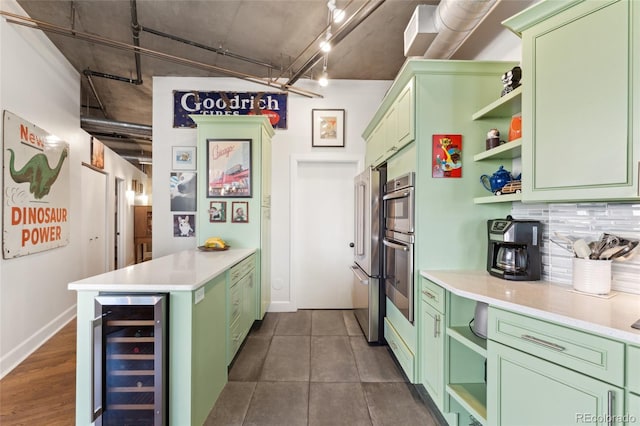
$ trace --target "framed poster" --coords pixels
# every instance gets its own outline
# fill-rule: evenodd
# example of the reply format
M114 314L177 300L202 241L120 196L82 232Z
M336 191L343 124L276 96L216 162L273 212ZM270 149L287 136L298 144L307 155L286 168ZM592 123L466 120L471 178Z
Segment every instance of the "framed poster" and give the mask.
M344 137L345 133L345 109L312 109L312 147L345 147Z
M195 214L186 214L184 215L174 215L173 224L173 237L195 237Z
M232 202L232 223L248 223L249 219L248 202Z
M207 139L207 198L251 197L252 192L251 183L251 139Z
M91 136L91 164L92 166L102 170L104 169L104 154L105 156L104 148L104 144L97 139Z
M196 147L174 146L172 149L172 170L196 170Z
M214 223L215 222L226 222L226 209L227 201L211 201L210 204L209 214L210 216L210 222Z
M196 211L197 203L197 173L193 172L170 172L170 183L169 187L170 193L170 210L175 212L182 211Z
M458 134L434 134L432 138L432 178L460 178L462 175L462 135Z

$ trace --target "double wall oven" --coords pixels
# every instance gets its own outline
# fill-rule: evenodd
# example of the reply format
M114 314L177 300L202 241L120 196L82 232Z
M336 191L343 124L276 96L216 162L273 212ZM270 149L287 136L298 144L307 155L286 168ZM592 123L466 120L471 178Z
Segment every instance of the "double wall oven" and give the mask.
M409 173L390 180L386 183L383 197L384 209L384 236L383 240L384 252L384 259L383 272L385 293L388 298L412 324L414 320L414 311L413 290L414 286L413 271L414 249L415 201L414 191L415 173Z

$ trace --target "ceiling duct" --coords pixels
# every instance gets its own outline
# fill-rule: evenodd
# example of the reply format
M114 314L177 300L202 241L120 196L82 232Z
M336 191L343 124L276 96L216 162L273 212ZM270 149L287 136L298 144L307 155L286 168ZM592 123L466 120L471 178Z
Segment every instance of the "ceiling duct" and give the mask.
M418 5L415 10L404 32L404 53L405 57L416 56L423 56L434 39L437 34L434 17L436 12L437 6L433 5Z
M81 117L81 127L89 133L116 134L129 137L143 139L152 140L152 127L147 125L109 120L89 117Z
M423 56L428 59L449 59L456 51L473 31L491 11L497 4L499 0L441 0L433 16L433 24L438 33Z

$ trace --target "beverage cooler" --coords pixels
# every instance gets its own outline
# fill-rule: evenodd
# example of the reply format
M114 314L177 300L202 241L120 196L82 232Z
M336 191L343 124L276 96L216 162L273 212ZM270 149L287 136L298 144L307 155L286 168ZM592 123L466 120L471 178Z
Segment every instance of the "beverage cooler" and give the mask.
M93 372L92 419L96 425L154 425L166 425L168 403L167 399L168 379L167 345L168 341L168 294L116 294L101 294L95 298L95 314L93 334Z

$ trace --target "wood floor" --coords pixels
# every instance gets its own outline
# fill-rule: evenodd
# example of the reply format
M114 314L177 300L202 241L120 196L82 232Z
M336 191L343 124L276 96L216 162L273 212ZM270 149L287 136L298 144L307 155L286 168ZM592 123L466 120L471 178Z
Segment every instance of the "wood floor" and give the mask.
M68 426L75 425L75 388L76 354L76 323L75 318L35 352L8 374L0 382L0 424L4 426L29 425L45 425Z

